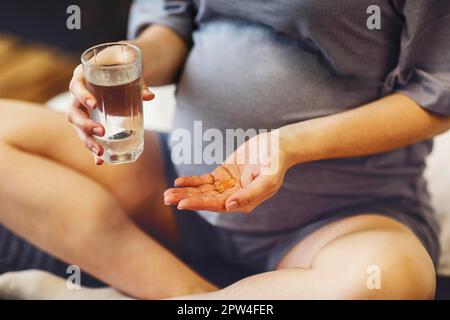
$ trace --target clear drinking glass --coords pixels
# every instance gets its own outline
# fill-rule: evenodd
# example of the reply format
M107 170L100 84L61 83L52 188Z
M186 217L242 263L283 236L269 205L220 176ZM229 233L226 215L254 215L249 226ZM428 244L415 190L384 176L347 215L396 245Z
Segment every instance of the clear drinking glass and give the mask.
M87 88L96 97L97 105L95 109L90 111L91 119L102 124L105 128L106 132L103 137L93 136L104 147L104 153L101 158L106 162L113 164L119 164L133 162L142 154L144 146L143 110L141 77L142 69L141 53L138 47L125 43L106 43L90 48L83 53L81 58L84 70L84 75Z

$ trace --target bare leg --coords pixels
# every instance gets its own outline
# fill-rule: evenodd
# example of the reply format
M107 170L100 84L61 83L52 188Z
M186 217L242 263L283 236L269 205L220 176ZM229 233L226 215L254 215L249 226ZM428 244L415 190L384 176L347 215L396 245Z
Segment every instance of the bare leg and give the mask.
M60 300L126 300L133 299L112 288L83 288L68 290L66 280L58 277L50 273L38 270L25 270L27 271L5 273L0 275L0 299L15 300L51 300L55 299Z
M162 205L162 193L166 184L157 143L154 134L147 137L147 152L137 163L127 166L97 168L88 153L77 139L71 126L66 123L64 116L45 109L10 101L0 101L0 205L0 222L26 239L67 262L78 265L88 272L117 288L131 295L142 298L160 298L211 290L215 288L185 265L175 256L151 238L133 223L131 218L142 221L148 229L161 229L159 237L171 244L175 243L176 231L170 211Z
M163 204L161 192L166 188L167 181L164 170L157 135L151 132L146 132L145 139L145 151L141 157L136 163L120 166L95 166L92 155L83 147L71 125L66 121L63 115L29 103L18 101L0 99L0 143L4 143L17 149L58 163L92 179L113 195L120 203L125 211L141 226L156 233L159 238L173 245L176 241L176 228L171 209Z
M361 215L336 222L318 230L303 240L282 259L278 270L257 275L244 279L220 291L187 297L193 299L433 299L435 291L435 271L430 258L420 242L410 230L394 220L377 215ZM380 288L375 277L379 276Z

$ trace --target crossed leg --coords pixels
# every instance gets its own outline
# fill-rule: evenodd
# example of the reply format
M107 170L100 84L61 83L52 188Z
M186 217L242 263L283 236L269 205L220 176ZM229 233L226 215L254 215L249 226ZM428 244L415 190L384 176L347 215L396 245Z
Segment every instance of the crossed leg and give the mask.
M400 223L390 218L375 214L365 214L342 219L320 228L301 241L285 255L279 263L277 270L249 277L219 291L187 297L191 299L433 299L435 292L435 272L433 264L423 245L411 231Z
M159 148L157 135L150 133L146 135L146 152L135 164L111 167L96 167L91 156L76 136L75 132L63 115L31 104L4 100L0 101L0 222L32 243L69 263L78 265L84 270L127 294L141 298L161 298L213 290L215 287L195 273L168 250L150 237L146 231L151 231L158 240L170 247L176 246L176 228L170 208L164 207L162 195L167 184Z

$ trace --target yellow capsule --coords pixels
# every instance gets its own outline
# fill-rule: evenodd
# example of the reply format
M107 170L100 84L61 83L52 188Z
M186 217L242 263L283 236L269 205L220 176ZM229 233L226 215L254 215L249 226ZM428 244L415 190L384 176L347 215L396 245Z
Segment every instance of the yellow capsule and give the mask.
M216 191L220 192L218 193L223 193L236 185L236 181L237 182L235 178L230 178L216 184Z

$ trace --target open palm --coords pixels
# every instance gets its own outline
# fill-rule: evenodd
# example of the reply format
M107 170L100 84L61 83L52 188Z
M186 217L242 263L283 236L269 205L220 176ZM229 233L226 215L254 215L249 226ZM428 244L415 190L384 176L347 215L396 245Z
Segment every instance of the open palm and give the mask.
M236 160L245 153L247 155L256 152L257 144L249 143L249 140L235 151L224 163L220 165L211 172L201 176L178 177L175 181L175 188L168 189L164 194L164 200L166 205L176 205L181 210L203 210L219 212L228 212L232 211L247 212L251 212L256 206L276 193L281 185L285 174L285 170L282 166L272 174L264 174L274 160L275 155L271 155L265 163L251 162L248 161L240 162ZM275 156L279 157L281 153L277 152ZM244 156L242 157L248 160L248 157Z

